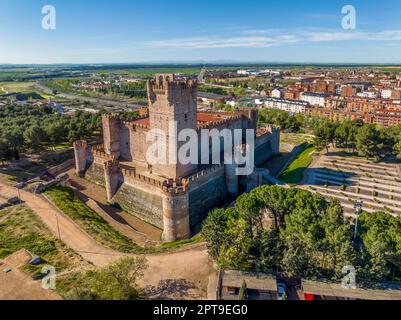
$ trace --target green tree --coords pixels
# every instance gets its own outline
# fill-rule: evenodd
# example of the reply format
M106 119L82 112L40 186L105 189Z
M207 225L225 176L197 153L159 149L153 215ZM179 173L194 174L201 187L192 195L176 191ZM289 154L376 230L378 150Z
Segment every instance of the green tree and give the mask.
M68 129L67 131L66 123L62 120L58 120L60 121L53 121L47 124L44 129L49 141L54 145L56 145L60 143L65 140L66 135L68 134Z
M241 287L239 291L238 300L240 301L244 301L248 299L247 292L247 285L245 280L244 280Z
M367 124L359 128L356 138L356 143L357 149L360 155L368 158L372 158L379 159L381 155L382 150L384 147L382 137L380 133L376 128L376 126L371 124Z
M24 140L22 131L19 128L15 127L10 127L4 132L4 136L8 144L12 150L14 159L19 160L20 156L20 150L24 144Z
M214 259L218 258L221 252L222 246L228 241L225 239L226 235L225 232L227 225L228 218L225 210L221 209L218 209L211 212L205 220L202 226L202 234L206 242L208 250L209 255Z
M145 257L125 257L113 264L100 270L94 270L88 271L82 275L75 281L74 286L66 295L65 298L71 300L136 300L140 298L137 288L137 282L143 275L147 267L147 263Z
M336 135L337 124L329 120L324 120L317 125L314 130L315 140L315 144L318 149L326 149L327 152L329 152L329 145L334 143Z
M396 142L394 146L394 151L396 155L400 160L401 158L401 134L399 134L396 139Z
M37 125L33 125L25 130L24 135L24 140L27 145L30 149L35 150L40 150L41 148L41 144L46 141L47 137L46 133L41 127Z
M352 132L353 132L352 128L353 126L351 121L347 120L346 120L340 124L337 128L335 132L335 138L338 145L338 146L346 148L350 147L349 146L349 144L352 139Z

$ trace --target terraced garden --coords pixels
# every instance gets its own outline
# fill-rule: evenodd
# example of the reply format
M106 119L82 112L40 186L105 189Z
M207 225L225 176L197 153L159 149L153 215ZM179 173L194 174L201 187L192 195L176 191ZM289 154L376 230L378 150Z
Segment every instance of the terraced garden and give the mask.
M358 200L363 200L363 210L369 212L383 211L396 216L401 215L401 173L400 164L392 163L377 163L363 159L354 157L330 156L323 156L316 162L313 167L308 169L308 176L307 189L313 192L317 192L328 198L333 198L339 200L345 211L346 216L354 216L354 203Z

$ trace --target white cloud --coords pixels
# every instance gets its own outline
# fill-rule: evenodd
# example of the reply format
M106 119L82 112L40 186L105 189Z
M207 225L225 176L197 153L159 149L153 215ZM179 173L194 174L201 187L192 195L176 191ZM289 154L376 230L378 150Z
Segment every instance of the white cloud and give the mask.
M259 36L219 38L204 37L192 38L183 38L152 41L144 42L144 45L152 47L165 48L199 49L208 48L217 48L240 47L268 47L286 44L296 43L300 40L296 36L288 35L287 35L273 37Z
M324 30L300 29L289 30L277 29L248 29L240 32L238 36L191 37L146 41L139 44L143 46L167 49L194 49L235 48L243 47L254 48L259 48L293 44L303 42L327 42L350 41L397 41L401 40L401 30L391 30L376 32L352 31Z

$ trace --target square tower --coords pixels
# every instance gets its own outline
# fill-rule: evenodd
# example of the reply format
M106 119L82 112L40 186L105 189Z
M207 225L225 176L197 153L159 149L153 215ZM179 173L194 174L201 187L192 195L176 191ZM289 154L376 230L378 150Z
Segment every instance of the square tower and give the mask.
M174 74L157 74L154 80L149 80L147 84L148 94L149 111L150 129L157 129L162 130L167 138L167 156L172 152L177 156L179 148L187 142L178 142L178 136L183 129L193 129L196 133L197 127L197 82L192 80L181 81L177 80ZM184 178L196 172L198 168L198 164L182 164L177 160L175 164L168 161L167 165L157 165L152 168L153 171L168 178ZM175 150L169 150L172 146Z

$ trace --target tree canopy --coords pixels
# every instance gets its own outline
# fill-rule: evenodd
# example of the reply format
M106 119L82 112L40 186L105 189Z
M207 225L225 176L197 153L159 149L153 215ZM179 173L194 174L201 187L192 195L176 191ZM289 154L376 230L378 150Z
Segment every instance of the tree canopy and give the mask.
M91 138L96 132L100 132L101 126L101 114L94 114L78 111L73 116L66 116L56 112L52 107L46 105L37 107L33 107L9 105L0 109L0 160L9 160L13 158L18 159L20 152L39 151L47 147L55 147L61 143L71 143L76 140L84 138L85 139Z
M338 280L343 277L342 271L343 267L351 265L356 267L360 280L392 280L399 275L399 265L401 249L401 218L396 218L380 213L373 215L365 213L361 218L360 245L356 246L353 241L353 227L344 219L342 206L336 201L327 201L320 195L294 188L290 189L273 186L263 186L239 197L234 206L227 209L219 209L211 212L203 225L202 232L207 244L209 255L223 268L242 270L253 270L278 273L288 277L311 278L320 278Z

